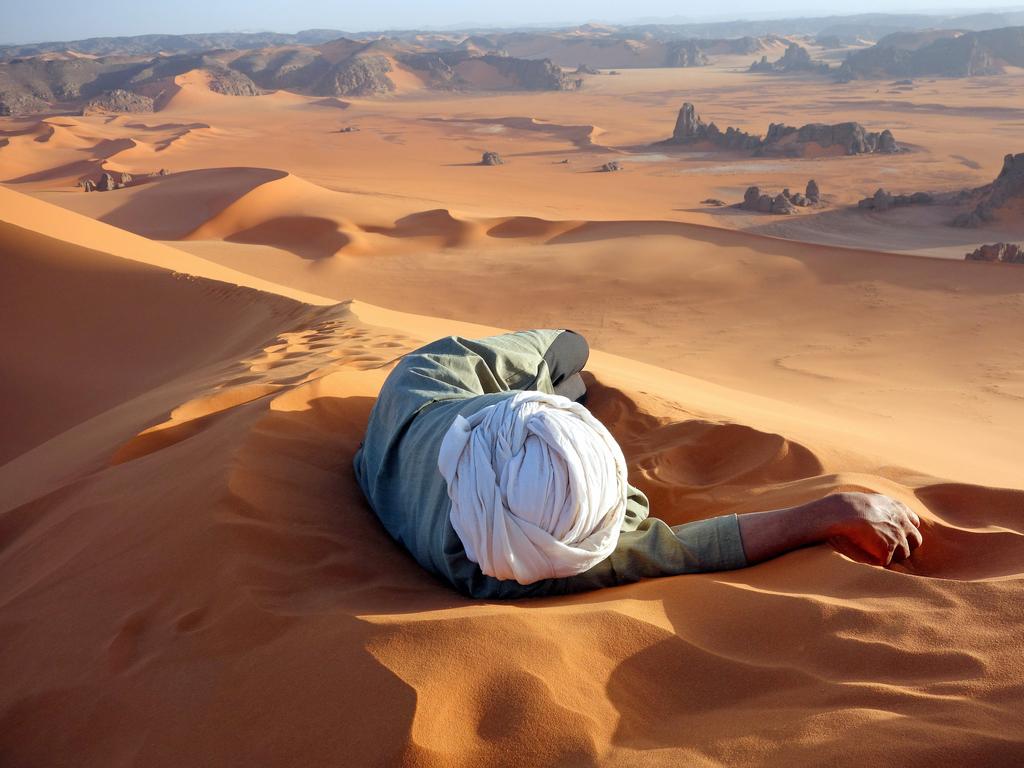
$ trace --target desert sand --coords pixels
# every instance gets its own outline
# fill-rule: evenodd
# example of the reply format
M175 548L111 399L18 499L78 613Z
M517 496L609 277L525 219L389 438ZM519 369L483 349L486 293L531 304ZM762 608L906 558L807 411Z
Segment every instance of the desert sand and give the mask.
M0 320L6 330L0 373L0 679L0 756L12 765L687 765L1018 765L1024 753L1024 664L1019 656L1024 602L1024 267L959 261L976 244L1024 235L1019 215L974 231L941 227L933 210L858 215L841 209L883 185L896 191L977 186L992 180L1005 153L1021 151L1021 70L990 78L927 81L896 95L876 81L835 86L812 78L746 75L749 57L720 57L709 67L590 76L580 92L439 94L405 81L392 97L334 102L282 92L252 97L221 96L187 74L157 114L0 118ZM570 597L508 603L469 602L427 576L384 532L361 497L350 467L376 393L399 355L446 333L476 336L523 327L572 327L590 338L589 406L623 444L632 482L649 494L655 514L672 523L796 504L837 489L891 493L922 516L926 543L905 563L878 569L817 546L742 571L662 579ZM683 99L721 123L763 132L768 123L853 120L892 131L914 151L887 157L754 158L663 149ZM699 204L706 197L740 200L747 185L799 189L816 178L831 207L780 220ZM88 172L150 173L171 171L123 189L87 194L74 186ZM484 150L500 152L504 166L479 166ZM616 158L623 172L594 172Z

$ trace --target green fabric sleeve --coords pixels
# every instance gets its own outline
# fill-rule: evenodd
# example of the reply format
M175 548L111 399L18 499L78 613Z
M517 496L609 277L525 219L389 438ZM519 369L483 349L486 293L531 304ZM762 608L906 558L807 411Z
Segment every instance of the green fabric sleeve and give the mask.
M748 563L743 549L737 515L725 515L672 527L660 519L647 517L634 530L621 532L617 547L609 557L585 573L563 580L567 592L630 583L648 578L744 568Z

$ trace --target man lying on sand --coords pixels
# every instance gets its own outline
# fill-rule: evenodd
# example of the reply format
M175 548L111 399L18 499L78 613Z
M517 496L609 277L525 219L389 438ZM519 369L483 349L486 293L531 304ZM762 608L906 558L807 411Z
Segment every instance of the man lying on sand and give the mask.
M511 598L568 593L633 582L643 578L742 568L803 546L828 541L841 551L883 565L908 556L922 541L919 517L901 502L879 494L837 493L797 507L708 519L672 527L650 515L647 497L628 483L624 456L611 434L580 402L586 391L580 375L590 351L583 337L569 330L531 330L474 340L457 337L442 338L405 356L387 378L369 418L365 440L354 458L355 476L384 527L426 568L461 592L475 598Z

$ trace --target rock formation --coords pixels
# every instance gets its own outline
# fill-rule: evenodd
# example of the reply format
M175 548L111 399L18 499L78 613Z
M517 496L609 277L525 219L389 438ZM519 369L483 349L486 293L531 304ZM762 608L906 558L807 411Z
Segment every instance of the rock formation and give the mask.
M723 132L713 123L705 124L698 115L693 104L686 101L679 111L672 136L663 144L690 144L706 142L723 149L747 150L758 156L802 156L813 143L824 149L840 147L844 154L851 155L881 152L888 153L901 151L891 131L869 132L859 123L849 122L832 125L820 124L808 124L798 128L780 123L771 123L764 138L730 127Z
M824 149L839 146L846 155L877 153L892 153L900 151L891 132L887 129L880 132L868 132L859 122L847 122L832 125L812 123L798 128L780 123L770 124L768 131L759 149L759 155L776 155L799 156L803 154L808 144L815 144Z
M815 204L820 202L820 192L818 184L815 180L812 179L808 181L804 194L810 202Z
M103 172L98 180L87 178L82 179L77 183L86 192L98 191L102 192L116 190L131 185L135 180L132 175L126 172ZM168 175L165 168L156 173L143 174L141 178L149 178Z
M991 222L997 218L999 209L1013 200L1024 201L1024 152L1016 155L1010 154L1005 156L1001 172L993 182L970 192L968 197L979 199L972 211L958 215L952 222L953 226L973 228L985 222Z
M999 242L999 243L982 245L974 251L965 255L966 260L1015 263L1024 263L1024 246L1016 244Z
M696 114L695 107L692 103L685 102L679 112L673 132L673 141L682 142L706 138L707 133L707 127Z
M767 56L763 56L760 60L752 63L749 69L750 72L763 73L783 73L806 72L826 74L831 70L827 63L814 61L806 49L795 43L790 43L782 57L774 62L769 62Z
M811 207L819 204L819 195L813 201L808 194L792 193L788 188L773 196L763 192L756 186L750 186L745 192L743 202L735 206L743 210L780 215L795 215L800 207ZM808 183L808 190L814 189L817 194L817 185L813 180Z
M495 166L503 164L503 160L497 152L489 151L485 151L482 155L481 164L487 166Z
M605 163L598 169L602 172L613 172L622 170L623 166L618 160L612 160Z
M999 242L991 245L986 244L965 255L965 260L1014 263L1024 264L1024 246L1016 244Z

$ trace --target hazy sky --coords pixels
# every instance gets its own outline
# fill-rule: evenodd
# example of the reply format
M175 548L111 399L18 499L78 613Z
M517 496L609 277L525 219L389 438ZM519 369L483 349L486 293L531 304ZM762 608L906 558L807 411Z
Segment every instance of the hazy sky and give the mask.
M497 0L363 0L359 2L320 0L57 0L0 0L0 44L78 39L97 36L228 31L267 31L292 32L308 28L334 28L348 31L477 25L505 26L523 24L599 21L625 21L654 17L688 18L692 20L827 15L871 12L974 11L992 8L993 4L958 0L838 0L822 5L799 0L722 0L711 2L656 0Z

